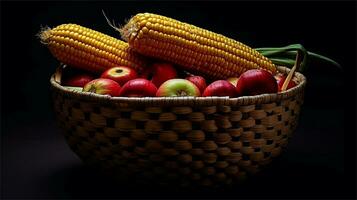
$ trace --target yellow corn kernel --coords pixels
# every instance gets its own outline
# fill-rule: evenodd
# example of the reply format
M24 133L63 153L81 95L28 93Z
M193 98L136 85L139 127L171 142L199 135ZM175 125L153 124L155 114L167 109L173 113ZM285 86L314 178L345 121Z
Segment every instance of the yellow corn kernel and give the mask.
M42 31L39 35L42 43L46 44L52 54L62 63L85 70L99 73L104 71L109 68L123 65L128 66L140 71L145 67L145 59L130 49L128 43L104 34L75 24L62 24L52 29L48 28Z
M131 18L125 26L121 29L117 28L120 32L123 39L128 42L130 46L136 51L144 55L169 61L180 65L184 69L193 73L202 75L214 79L223 79L234 76L238 76L249 69L265 69L273 73L276 73L276 66L268 59L255 50L244 44L219 34L182 22L160 15L148 13L140 13Z

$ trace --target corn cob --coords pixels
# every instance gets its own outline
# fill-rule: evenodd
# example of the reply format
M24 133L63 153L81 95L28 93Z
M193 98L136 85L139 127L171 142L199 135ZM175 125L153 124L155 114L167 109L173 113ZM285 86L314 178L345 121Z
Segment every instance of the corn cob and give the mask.
M145 61L143 57L132 51L127 43L104 34L75 24L63 24L51 29L49 28L43 29L39 35L42 43L46 44L52 54L62 63L86 70L99 73L109 68L122 65L131 67L139 71L145 66Z
M230 77L234 77L238 76L247 70L255 68L259 68L268 70L274 74L276 71L276 67L271 61L252 48L239 42L219 34L182 22L164 16L148 13L140 13L131 18L126 25L120 29L116 28L120 32L123 39L128 42L130 46L136 51L144 55L158 58L178 64L186 70L197 74L197 73L213 79L224 79Z

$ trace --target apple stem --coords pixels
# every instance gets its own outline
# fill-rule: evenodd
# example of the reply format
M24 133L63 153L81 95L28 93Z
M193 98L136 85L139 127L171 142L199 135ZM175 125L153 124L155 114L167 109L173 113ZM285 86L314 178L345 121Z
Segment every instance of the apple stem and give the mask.
M96 92L96 88L92 85L90 89L89 88L89 92L95 93Z
M124 71L122 69L118 69L117 68L116 73L122 73Z
M187 96L187 93L183 90L181 90L178 92L179 96Z

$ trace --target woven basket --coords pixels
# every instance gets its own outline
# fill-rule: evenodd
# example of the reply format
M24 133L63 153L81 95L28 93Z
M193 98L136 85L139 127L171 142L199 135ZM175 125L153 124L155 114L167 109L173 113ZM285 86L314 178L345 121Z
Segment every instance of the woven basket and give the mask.
M123 176L163 183L173 183L183 185L202 185L207 186L225 184L230 184L260 170L265 165L271 162L273 158L279 155L286 146L297 125L300 108L303 102L305 83L305 77L296 71L295 76L299 82L298 86L278 94L267 94L235 98L217 97L204 97L156 98L148 97L144 98L110 97L102 95L72 91L60 85L60 75L56 73L52 76L50 81L52 90L55 114L60 126L64 131L66 139L71 149L86 163L114 171ZM279 72L288 73L289 68L279 67Z

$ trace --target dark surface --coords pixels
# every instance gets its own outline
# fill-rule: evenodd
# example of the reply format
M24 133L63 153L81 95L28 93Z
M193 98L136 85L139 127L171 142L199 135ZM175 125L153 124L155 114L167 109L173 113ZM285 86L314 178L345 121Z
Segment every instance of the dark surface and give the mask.
M113 3L65 2L50 3L46 2L1 2L1 167L1 198L8 198L127 198L217 198L355 198L355 168L356 100L355 96L356 40L356 3L350 2L341 3L337 2L288 2L254 2L250 3L234 2L183 2L179 3L159 2L136 2ZM333 58L344 66L344 73L325 63L311 62L310 67L306 74L308 81L305 99L298 128L289 144L288 149L270 168L244 185L221 191L185 191L146 187L130 187L118 184L83 166L78 158L70 150L56 125L51 107L49 88L49 79L58 63L39 42L35 35L39 30L41 25L55 26L63 23L74 22L101 31L114 36L118 34L108 27L101 13L102 8L112 18L121 23L130 16L138 12L148 11L166 15L204 27L239 40L253 47L276 46L283 46L294 43L301 43L309 50Z

